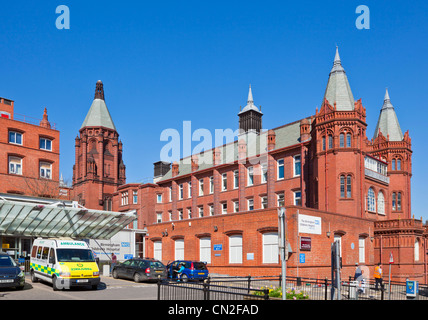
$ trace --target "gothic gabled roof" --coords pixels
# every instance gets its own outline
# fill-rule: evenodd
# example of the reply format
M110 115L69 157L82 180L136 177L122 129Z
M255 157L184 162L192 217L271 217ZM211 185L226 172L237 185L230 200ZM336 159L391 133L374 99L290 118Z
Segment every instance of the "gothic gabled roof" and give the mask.
M104 96L103 85L101 81L98 81L96 87L95 99L94 99L90 108L82 125L80 129L87 127L103 127L111 129L116 131L116 129L111 116L104 100Z
M393 106L390 101L388 90L386 89L383 106L382 107L374 134L373 140L379 135L380 130L385 137L389 136L389 141L402 141L404 136L401 130L395 110Z
M354 98L344 69L342 66L338 50L336 46L336 52L333 67L330 73L327 86L324 97L323 102L327 99L332 106L336 103L336 110L341 111L350 111L354 110Z

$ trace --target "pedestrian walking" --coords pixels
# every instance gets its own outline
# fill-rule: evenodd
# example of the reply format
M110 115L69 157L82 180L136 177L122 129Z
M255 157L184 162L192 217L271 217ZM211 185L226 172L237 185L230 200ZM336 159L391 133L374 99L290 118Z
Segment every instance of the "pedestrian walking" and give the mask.
M111 273L113 269L116 265L117 263L117 257L114 253L113 251L111 255L111 261L112 263L110 271Z
M375 290L378 290L380 284L380 286L381 290L383 285L382 283L383 279L382 278L383 273L381 265L381 263L377 263L379 264L375 267L374 275L375 281Z

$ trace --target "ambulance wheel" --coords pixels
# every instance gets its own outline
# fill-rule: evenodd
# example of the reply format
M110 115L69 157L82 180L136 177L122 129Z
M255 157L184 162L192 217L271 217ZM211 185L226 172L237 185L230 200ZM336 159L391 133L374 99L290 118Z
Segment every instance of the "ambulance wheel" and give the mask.
M30 274L31 278L31 282L33 283L37 283L38 281L38 279L36 278L34 270L31 270Z
M60 290L60 289L57 285L58 280L59 281L55 275L52 280L53 290L56 291Z

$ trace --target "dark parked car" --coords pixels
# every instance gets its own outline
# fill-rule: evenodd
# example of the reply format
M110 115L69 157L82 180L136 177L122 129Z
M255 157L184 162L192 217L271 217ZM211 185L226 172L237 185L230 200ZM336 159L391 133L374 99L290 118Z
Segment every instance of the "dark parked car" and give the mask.
M160 278L165 280L167 277L167 273L165 265L161 262L157 260L153 259L145 258L135 258L126 261L115 266L112 271L112 275L115 279L119 278L132 279L137 282L148 280L156 280Z
M178 260L172 262L167 265L168 273L168 278L173 279L177 279L178 271L181 265L184 264L184 269L180 277L183 282L187 282L189 280L205 280L209 276L209 272L205 262L188 260Z
M17 289L23 289L25 284L25 277L24 273L11 257L7 254L0 252L0 288L10 287L14 287Z

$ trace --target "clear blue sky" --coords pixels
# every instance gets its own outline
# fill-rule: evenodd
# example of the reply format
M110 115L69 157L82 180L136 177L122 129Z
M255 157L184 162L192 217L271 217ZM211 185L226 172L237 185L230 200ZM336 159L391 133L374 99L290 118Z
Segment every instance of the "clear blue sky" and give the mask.
M264 128L273 128L312 115L321 103L337 44L355 99L361 98L367 110L368 136L372 137L387 86L403 132L410 129L413 151L412 209L414 216L428 218L428 213L423 204L427 189L428 172L423 164L428 155L426 132L428 53L428 1L360 1L229 1L72 1L4 1L0 6L1 18L0 31L0 96L15 100L15 112L41 118L44 106L48 108L49 120L56 123L61 133L61 171L67 180L71 180L74 161L74 140L92 102L96 81L100 79L104 82L106 101L124 145L124 153L128 182L139 181L153 175L153 162L158 161L161 148L166 144L158 139L165 128L181 129L183 121L192 120L192 129L237 128L239 107L246 104L248 85L252 84L255 103L262 106ZM70 7L71 30L58 30L55 26L57 15L54 11L59 4ZM370 30L358 30L355 25L357 5L366 4L370 10Z

